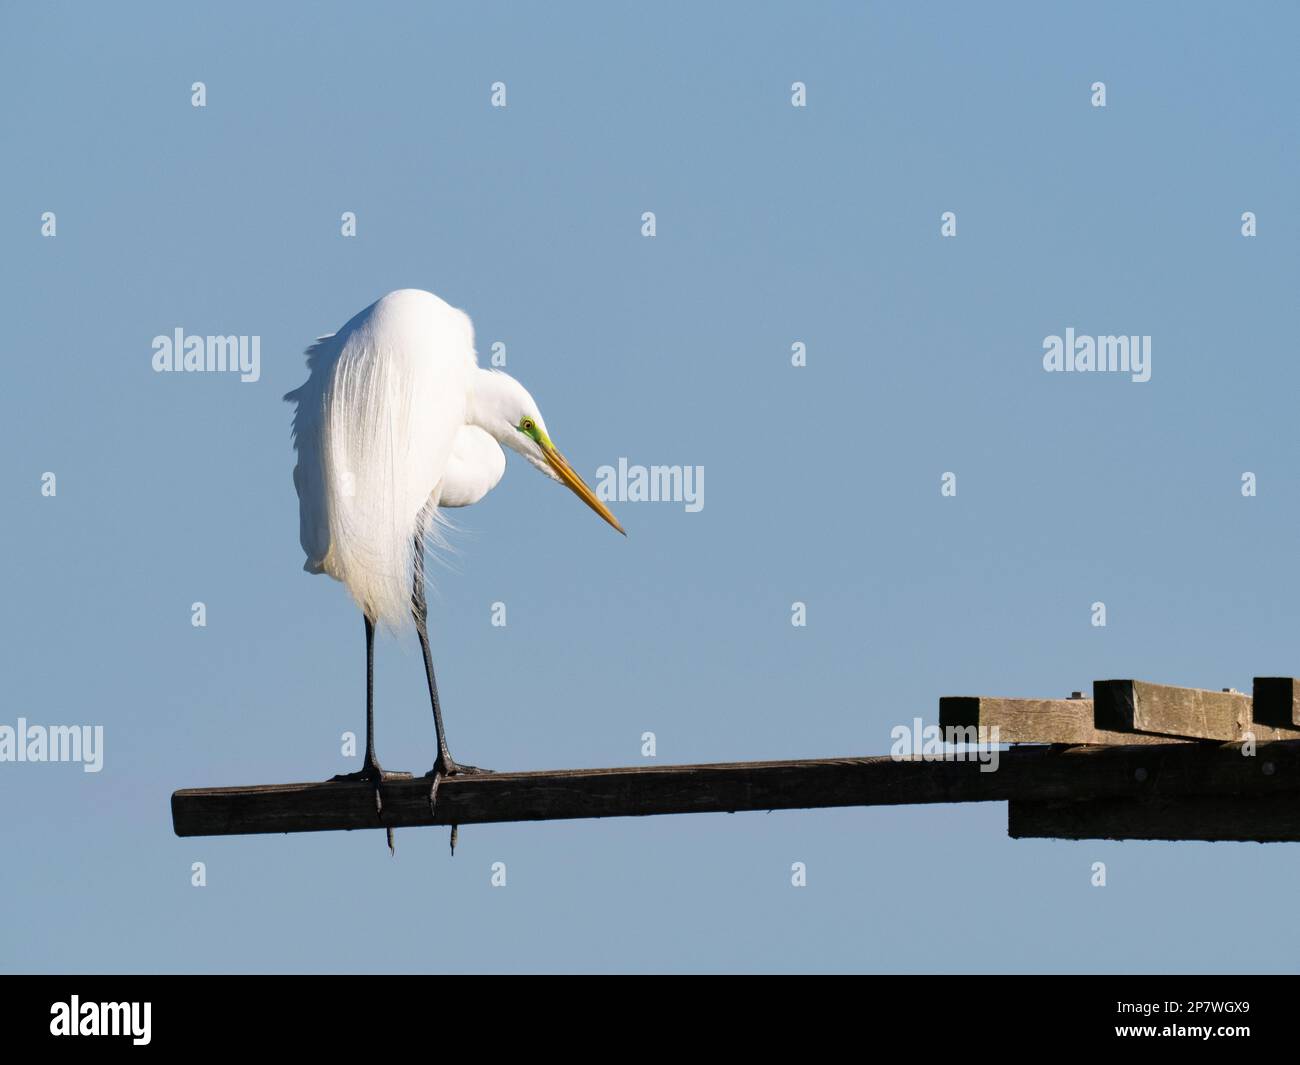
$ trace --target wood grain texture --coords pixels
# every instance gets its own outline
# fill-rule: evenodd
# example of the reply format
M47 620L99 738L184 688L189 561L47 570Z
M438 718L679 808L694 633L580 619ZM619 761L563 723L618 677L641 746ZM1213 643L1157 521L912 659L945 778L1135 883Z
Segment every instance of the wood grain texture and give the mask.
M998 727L998 741L1005 743L1085 744L1103 745L1169 743L1170 737L1096 728L1094 721L1094 704L1092 699L1042 699L954 696L940 698L939 723L943 728Z
M1300 790L1300 740L1260 745L1256 757L1243 757L1240 745L1188 743L1076 748L1021 747L999 752L998 770L982 773L980 763L883 757L507 773L446 779L440 786L436 817L429 812L427 777L384 782L384 819L376 815L372 790L362 783L332 782L180 790L172 796L173 827L180 836L312 831L666 814L959 802L1067 799L1149 795L1274 795Z
M1095 721L1098 727L1121 731L1132 730L1151 733L1227 741L1236 740L1250 721L1250 697L1243 694L1163 685L1128 679L1094 681Z
M1200 841L1281 842L1300 841L1300 793L1289 795L1222 796L1218 795L1118 797L1042 802L1012 800L1008 805L1008 835L1013 838Z
M1094 681L1094 721L1098 728L1112 730L1223 741L1240 741L1251 735L1257 743L1300 739L1300 730L1274 727L1255 720L1252 697L1239 692L1226 692L1164 685L1129 679Z

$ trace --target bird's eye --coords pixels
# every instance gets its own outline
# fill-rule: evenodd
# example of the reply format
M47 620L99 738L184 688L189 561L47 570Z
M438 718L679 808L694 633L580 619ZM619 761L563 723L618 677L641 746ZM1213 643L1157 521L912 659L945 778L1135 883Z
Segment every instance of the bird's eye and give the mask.
M535 427L534 421L530 418L525 417L520 423L519 428L526 433L531 433Z

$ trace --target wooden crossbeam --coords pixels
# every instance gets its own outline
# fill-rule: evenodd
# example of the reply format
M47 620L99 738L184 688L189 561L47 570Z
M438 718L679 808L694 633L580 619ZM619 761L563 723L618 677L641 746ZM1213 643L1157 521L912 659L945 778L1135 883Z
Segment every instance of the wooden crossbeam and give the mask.
M1184 743L1059 749L1026 746L998 752L997 771L985 772L980 762L881 757L507 773L446 779L440 786L435 815L428 806L428 778L385 781L383 819L375 811L373 790L361 783L337 782L181 790L172 795L173 826L178 836L317 831L663 814L985 801L1032 801L1158 795L1279 795L1300 791L1300 740L1258 745L1255 757L1243 757L1241 745Z
M1271 726L1255 719L1252 697L1236 691L1216 691L1157 684L1129 679L1094 681L1094 723L1102 729L1224 741L1243 740L1249 735L1259 742L1300 739L1300 729Z
M1100 745L1169 743L1170 737L1097 728L1094 722L1094 703L1091 698L1043 699L956 696L941 698L939 710L940 725L945 728L997 727L999 741L1005 743L1089 744Z
M1248 733L1257 742L1269 742L1300 739L1300 729L1294 728L1275 728L1253 720L1245 725L1238 739L1244 739Z
M1095 721L1098 727L1122 731L1133 731L1225 741L1237 740L1251 720L1250 697L1240 693L1177 687L1127 679L1094 681Z
M1016 838L1200 841L1281 842L1300 841L1300 794L1286 795L1217 795L1116 797L1040 802L1014 800L1008 803L1008 836Z

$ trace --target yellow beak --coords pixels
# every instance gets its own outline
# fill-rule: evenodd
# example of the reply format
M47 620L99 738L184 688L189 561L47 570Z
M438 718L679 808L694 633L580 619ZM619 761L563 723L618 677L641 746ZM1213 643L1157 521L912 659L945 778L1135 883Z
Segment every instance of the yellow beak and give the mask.
M562 454L548 441L544 440L541 444L544 456L559 478L581 499L594 511L619 532L626 536L626 532L616 518L591 489L572 468Z

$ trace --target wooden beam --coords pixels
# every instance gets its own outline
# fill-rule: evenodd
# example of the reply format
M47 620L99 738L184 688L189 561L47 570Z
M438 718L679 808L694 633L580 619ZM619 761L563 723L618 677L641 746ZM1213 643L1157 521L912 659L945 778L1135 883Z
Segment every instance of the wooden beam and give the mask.
M997 727L999 743L1083 744L1104 745L1169 743L1170 737L1099 729L1094 723L1094 704L1092 699L1040 699L955 696L940 698L939 711L940 725L945 728Z
M507 773L449 778L440 785L435 817L429 811L427 778L385 781L383 820L376 814L373 792L365 783L335 782L181 790L172 795L173 829L182 836L379 828L662 814L1012 800L1049 800L1105 796L1277 794L1300 790L1300 741L1260 744L1255 757L1243 757L1240 745L1176 743L1114 747L1022 747L998 752L997 770L985 773L980 762L883 757Z
M1011 801L1008 805L1008 835L1013 838L1275 842L1300 841L1300 794L1229 796L1218 795L1118 797L1043 802Z
M1262 743L1266 742L1285 741L1300 739L1300 729L1292 728L1275 728L1253 720L1247 722L1237 739L1244 740L1248 734L1252 736L1256 742Z
M1300 728L1276 727L1255 719L1252 697L1239 692L1193 689L1125 679L1094 681L1094 722L1099 729L1225 741L1242 741L1250 734L1257 743L1300 739Z
M1276 728L1290 729L1300 727L1300 680L1288 677L1255 677L1253 683L1253 717L1256 722Z
M1127 679L1094 681L1094 704L1095 722L1098 728L1227 741L1237 740L1251 723L1250 697L1240 693L1177 687Z

